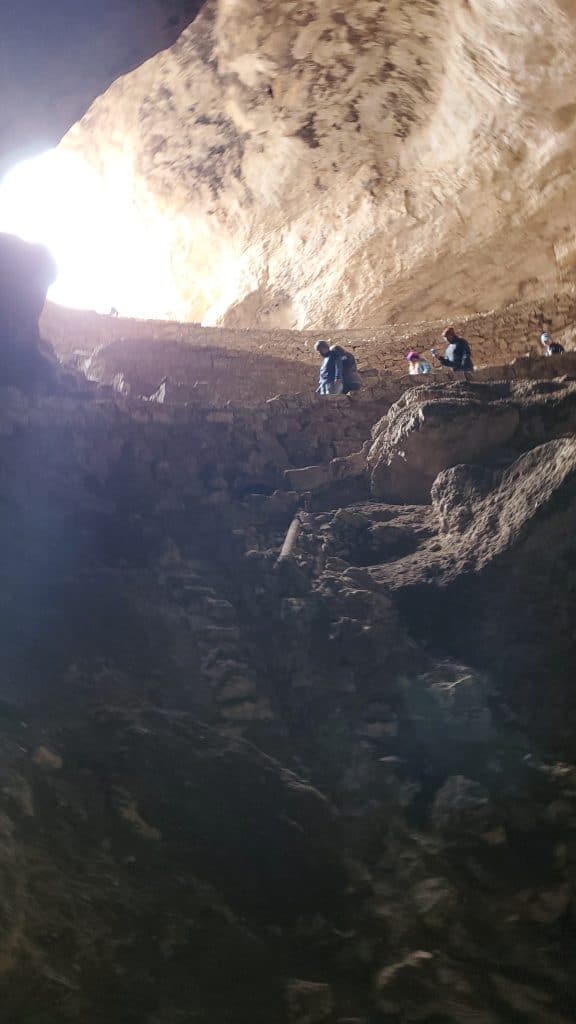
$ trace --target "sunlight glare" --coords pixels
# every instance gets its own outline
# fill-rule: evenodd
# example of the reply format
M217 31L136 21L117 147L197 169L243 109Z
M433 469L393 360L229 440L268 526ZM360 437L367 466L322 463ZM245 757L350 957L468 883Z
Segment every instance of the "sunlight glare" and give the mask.
M65 150L55 149L21 163L8 172L0 186L0 231L15 234L28 241L43 243L52 251L58 266L58 279L47 294L50 300L68 306L107 312L114 306L124 316L173 318L178 302L170 272L170 227L157 224L154 229L141 223L130 195L130 183L119 174L114 182L104 182L82 158Z

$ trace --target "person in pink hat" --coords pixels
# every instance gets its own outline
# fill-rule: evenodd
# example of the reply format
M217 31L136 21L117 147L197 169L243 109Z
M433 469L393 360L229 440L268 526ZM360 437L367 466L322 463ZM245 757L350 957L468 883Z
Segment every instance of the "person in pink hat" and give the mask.
M416 351L412 350L407 354L406 358L409 364L409 371L410 375L428 374L432 372L432 365Z

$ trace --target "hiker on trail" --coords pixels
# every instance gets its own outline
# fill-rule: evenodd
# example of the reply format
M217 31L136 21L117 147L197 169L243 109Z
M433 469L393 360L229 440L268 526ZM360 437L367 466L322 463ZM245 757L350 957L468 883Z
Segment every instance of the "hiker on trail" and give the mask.
M357 368L356 360L354 355L340 346L336 345L329 350L336 353L337 357L342 360L342 378L343 384L342 393L347 394L353 391L361 390L361 380Z
M457 335L453 327L449 327L443 332L443 337L447 344L447 346L444 356L439 356L434 348L431 350L432 354L442 365L455 371L473 371L474 367L473 365L470 347L467 341Z
M323 395L338 395L343 393L343 357L344 351L338 346L331 348L326 340L318 340L315 345L315 349L322 358L319 377L319 382L316 393Z
M432 365L416 351L412 350L405 356L409 364L409 371L410 375L428 374L432 372Z
M553 341L550 332L542 332L540 340L544 348L546 356L561 355L565 353L563 346L559 343Z

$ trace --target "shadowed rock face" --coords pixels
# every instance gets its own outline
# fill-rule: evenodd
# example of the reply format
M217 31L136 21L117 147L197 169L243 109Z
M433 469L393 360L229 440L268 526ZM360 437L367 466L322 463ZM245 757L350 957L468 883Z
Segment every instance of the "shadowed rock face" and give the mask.
M374 584L394 592L405 616L429 642L490 671L498 693L505 694L526 727L551 747L573 756L576 710L572 681L574 661L574 533L571 526L574 509L576 394L572 381L552 380L424 387L406 392L377 426L367 456L367 471L375 498L403 505L407 502L423 503L417 512L387 505L345 510L326 525L322 540L330 557L364 569ZM361 472L361 455L348 460L351 474Z
M53 384L56 376L56 358L48 342L40 342L38 320L45 301L47 289L56 277L56 266L50 253L42 246L29 244L13 236L0 234L0 377L4 384L25 388Z
M0 876L3 881L0 988L6 1020L98 1024L329 1024L335 1021L391 1021L572 1024L575 970L573 936L576 887L576 772L553 758L568 749L556 724L571 704L573 584L576 449L569 431L574 385L555 381L485 386L488 404L497 400L518 411L517 449L495 467L492 452L438 474L429 505L395 506L369 501L335 509L333 490L321 510L305 495L291 561L275 564L285 532L299 504L295 493L256 493L262 456L279 470L298 459L275 442L295 413L286 399L257 410L194 410L99 396L87 400L32 397L5 389L0 397L1 536L0 585ZM480 385L437 388L435 422L468 404L478 412ZM335 437L354 426L354 404L344 416L337 402L315 406L318 433ZM524 737L503 701L505 693L523 714ZM538 740L551 724L543 761Z
M521 14L507 3L414 0L410 5L373 0L290 3L282 0L223 0L209 3L173 47L115 84L96 102L65 142L87 156L102 173L132 181L131 195L151 231L158 230L179 298L171 299L177 318L225 326L307 328L362 326L472 312L535 296L570 275L576 259L570 217L575 185L572 157L575 136L576 88L574 84L576 13L572 5L525 0Z
M524 450L550 438L572 433L576 424L576 390L572 382L526 380L488 383L462 382L445 385L426 385L408 390L375 427L367 456L367 464L373 496L393 502L430 502L432 485L440 471L459 464L502 463ZM542 360L545 370L552 369L550 360Z
M2 13L2 31L0 39L0 91L2 95L2 108L0 112L0 177L9 166L26 156L53 146L72 123L82 116L89 103L117 77L135 67L152 54L171 44L197 12L203 0L95 0L89 4L79 4L72 0L54 0L48 4L40 0L23 0L17 4L5 3Z
M0 999L4 1020L32 1024L394 1024L410 1020L429 1024L572 1024L575 992L576 771L553 757L573 754L576 717L573 699L576 467L574 383L554 381L441 386L408 396L377 429L372 455L383 494L400 451L403 465L392 473L395 501L420 498L420 505L345 504L331 477L318 495L276 492L285 471L351 452L355 479L363 470L367 403L278 400L256 410L175 408L94 393L86 400L26 396L14 388L0 393ZM44 253L8 240L0 308L19 353L38 359L36 319L51 269ZM454 13L453 71L467 96L464 68L480 64L474 95L486 87L517 88L485 43L475 5ZM541 88L540 67L562 59L556 6L541 12L546 32L531 48L534 83ZM378 4L363 24L337 10L338 40L356 54L378 30ZM268 25L251 4L222 4L240 48ZM301 95L288 89L297 143L313 153L323 146ZM296 24L301 76L316 75L306 49L307 7L278 9ZM418 66L425 43L408 17L398 48ZM286 530L298 508L301 528L290 562L275 562ZM490 28L511 48L507 7L490 11ZM249 60L229 72L233 108L238 81L264 73ZM413 7L432 29L445 7L420 3ZM470 55L455 30L478 29ZM523 719L524 737L503 701L506 696ZM410 110L411 78L398 109ZM273 47L271 62L297 58Z

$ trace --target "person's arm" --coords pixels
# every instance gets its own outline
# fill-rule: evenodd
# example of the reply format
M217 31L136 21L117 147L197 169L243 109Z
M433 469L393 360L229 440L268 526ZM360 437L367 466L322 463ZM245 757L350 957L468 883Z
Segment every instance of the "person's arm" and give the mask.
M435 349L431 349L431 353L437 360L441 365L452 369L453 363L444 356L439 356Z
M343 358L338 355L335 359L334 390L334 394L338 395L343 393Z

